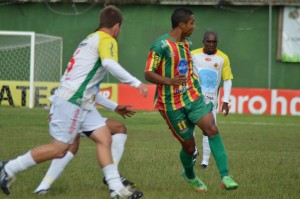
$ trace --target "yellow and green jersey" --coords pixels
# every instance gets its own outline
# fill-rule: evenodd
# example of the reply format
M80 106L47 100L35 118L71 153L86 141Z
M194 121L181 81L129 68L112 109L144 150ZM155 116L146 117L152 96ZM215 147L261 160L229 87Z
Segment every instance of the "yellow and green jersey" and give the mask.
M118 45L116 40L110 35L102 31L96 31L84 39L78 46L68 64L68 66L62 78L61 79L60 84L56 92L56 96L60 97L67 100L72 103L85 108L86 109L90 109L93 105L92 97L96 95L98 91L98 87L107 72L105 68L102 65L102 61L105 59L110 59L118 62Z
M177 42L173 39L167 34L160 37L155 41L150 49L147 60L146 65L145 71L151 71L156 73L164 77L173 78L178 75L182 74L187 76L188 82L184 85L177 86L171 85L157 85L157 96L155 102L155 108L162 110L175 110L179 109L196 100L200 95L201 90L200 89L198 76L193 72L193 67L191 54L190 51L192 42L187 38L182 42Z

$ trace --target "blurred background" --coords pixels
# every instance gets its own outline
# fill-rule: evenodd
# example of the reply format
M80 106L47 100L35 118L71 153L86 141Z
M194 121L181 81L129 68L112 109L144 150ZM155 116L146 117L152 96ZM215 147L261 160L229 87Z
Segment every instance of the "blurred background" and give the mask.
M282 59L283 12L285 8L294 11L292 19L299 25L295 27L298 34L294 36L294 42L300 49L300 24L299 12L300 0L209 0L108 0L104 1L98 0L20 0L0 1L0 30L25 31L32 31L43 34L63 37L62 64L63 71L66 67L68 62L79 42L98 27L99 12L105 5L114 4L123 12L125 19L119 39L119 53L120 63L130 72L144 81L143 72L148 51L152 42L159 36L170 31L171 27L170 17L175 7L184 6L190 8L194 13L197 27L191 37L194 49L202 46L203 33L208 30L216 31L219 35L219 48L229 56L234 76L234 87L290 89L300 89L300 59L286 61ZM118 82L114 78L108 76L106 81L111 83Z

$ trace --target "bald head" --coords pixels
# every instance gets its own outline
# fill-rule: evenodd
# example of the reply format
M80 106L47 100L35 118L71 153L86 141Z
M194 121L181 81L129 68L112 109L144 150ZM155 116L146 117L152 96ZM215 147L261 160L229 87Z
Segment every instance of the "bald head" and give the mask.
M210 55L215 53L217 49L218 37L217 33L212 31L208 31L204 33L203 42L204 47L204 51L205 53Z

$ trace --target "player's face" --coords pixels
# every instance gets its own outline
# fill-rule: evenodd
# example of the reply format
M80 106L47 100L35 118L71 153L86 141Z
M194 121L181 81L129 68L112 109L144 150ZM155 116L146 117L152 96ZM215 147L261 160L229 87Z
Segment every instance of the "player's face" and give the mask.
M192 14L189 18L189 19L185 24L184 22L182 28L183 36L185 37L189 37L192 33L195 27L195 20L193 15Z
M204 39L203 43L204 45L204 49L205 53L210 55L215 53L216 51L218 41L216 36L214 34L210 34Z

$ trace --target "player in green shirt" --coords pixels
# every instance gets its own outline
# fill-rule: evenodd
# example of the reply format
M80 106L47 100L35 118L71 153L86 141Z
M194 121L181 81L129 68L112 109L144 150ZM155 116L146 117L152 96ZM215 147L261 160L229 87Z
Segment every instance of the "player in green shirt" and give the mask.
M202 192L206 192L207 188L203 182L197 177L194 171L193 155L197 152L194 138L194 129L196 125L209 137L209 142L211 150L217 164L221 179L222 188L229 190L238 188L238 184L229 176L227 155L212 113L213 103L206 104L203 99L199 85L199 81L198 76L194 73L191 53L191 42L188 38L192 33L195 27L195 21L194 16L191 10L183 8L178 8L173 13L171 18L172 26L172 30L167 34L160 37L155 41L150 49L146 63L145 76L146 80L157 85L157 98L155 101L155 107L158 109L168 125L172 133L181 144L182 148L179 155L183 168L182 174L185 180L197 191Z

